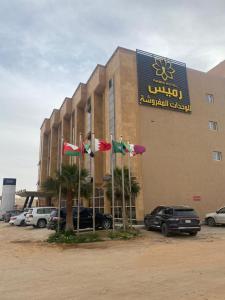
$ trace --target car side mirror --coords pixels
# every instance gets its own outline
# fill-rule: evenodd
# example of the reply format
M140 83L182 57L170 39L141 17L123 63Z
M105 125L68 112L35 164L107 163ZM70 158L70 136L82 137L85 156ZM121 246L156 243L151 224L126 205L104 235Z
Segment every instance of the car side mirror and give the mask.
M216 212L218 215L219 211L219 210L217 210Z

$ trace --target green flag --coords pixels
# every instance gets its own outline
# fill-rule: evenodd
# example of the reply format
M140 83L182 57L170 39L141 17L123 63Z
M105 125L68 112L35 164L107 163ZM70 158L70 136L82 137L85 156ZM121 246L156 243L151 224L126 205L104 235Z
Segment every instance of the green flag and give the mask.
M125 149L125 151L131 153L132 151L131 145L127 142L125 142L123 141L122 143Z
M113 152L116 153L122 153L124 156L126 152L126 147L124 143L122 142L120 142L112 141Z

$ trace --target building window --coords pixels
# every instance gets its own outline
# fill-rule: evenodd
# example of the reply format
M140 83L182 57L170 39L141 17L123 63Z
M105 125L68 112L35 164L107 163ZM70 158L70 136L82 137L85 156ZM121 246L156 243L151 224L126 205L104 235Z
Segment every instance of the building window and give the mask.
M121 200L115 199L115 218L118 222L122 221L122 205ZM137 220L136 219L136 213L135 202L135 198L136 197L132 196L131 208L132 216L131 216L133 221ZM130 218L130 205L127 201L126 204L126 214L128 218L129 220ZM112 212L112 206L111 208L111 214Z
M85 119L86 117L85 124L85 139L89 139L91 138L92 126L92 119L91 102L91 97L89 97L86 104L85 111ZM84 165L87 170L88 170L89 174L91 174L91 159L89 155L86 155L84 161Z
M217 161L221 161L222 159L222 153L218 151L213 151L212 154L213 160Z
M212 94L207 94L206 97L208 103L214 103L214 98Z
M114 88L114 84L113 79L110 79L109 82L109 130L111 135L112 133L113 137L114 139L115 137L115 103Z
M113 79L110 79L109 82L109 88L110 90L113 85Z
M86 112L91 113L91 97L89 97L86 104Z
M104 190L100 188L96 188L95 193L95 211L97 212L104 213ZM90 208L93 208L93 198L91 198L89 204L90 202Z
M114 81L115 80L111 79L109 81L109 133L112 134L113 139L115 139L115 100L114 85ZM114 167L116 163L116 157L117 156L113 155L113 163Z
M218 123L214 121L210 121L209 120L208 125L209 130L212 130L217 131L218 129Z

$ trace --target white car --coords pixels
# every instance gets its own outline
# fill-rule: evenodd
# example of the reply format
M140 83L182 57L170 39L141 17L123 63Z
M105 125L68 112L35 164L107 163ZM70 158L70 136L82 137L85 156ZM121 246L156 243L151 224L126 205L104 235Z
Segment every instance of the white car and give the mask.
M52 211L56 209L55 207L36 207L29 210L28 211L27 215L26 213L25 221L26 225L32 225L33 227L44 228L46 227L48 220Z
M214 226L218 224L225 224L225 207L223 207L221 208L215 212L207 214L206 213L205 222L208 226Z
M27 225L25 223L25 217L27 213L28 210L25 210L25 211L18 215L14 216L11 217L9 223L9 224L19 226L23 226ZM31 208L30 210L32 210Z

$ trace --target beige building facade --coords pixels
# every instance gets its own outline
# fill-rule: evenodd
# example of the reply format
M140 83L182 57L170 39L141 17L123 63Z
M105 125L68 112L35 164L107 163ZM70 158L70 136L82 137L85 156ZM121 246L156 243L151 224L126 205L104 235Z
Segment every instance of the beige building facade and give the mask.
M54 109L50 117L43 121L40 134L40 152L38 180L38 189L41 190L42 183L50 176L54 176L55 171L59 169L60 162L61 136L66 141L76 145L79 145L79 136L81 132L85 140L91 131L95 133L95 137L110 141L110 132L118 142L122 134L123 139L131 143L146 146L146 152L142 155L137 155L131 158L131 171L141 186L141 192L133 202L133 218L138 222L143 221L144 215L158 205L164 204L187 205L194 207L202 217L208 211L214 211L218 208L225 205L225 61L206 73L187 68L187 79L191 111L187 113L139 104L139 94L137 60L137 52L118 47L105 66L97 65L86 84L80 83L71 98L65 98L60 109ZM110 152L97 152L95 156L96 202L100 210L110 213L111 209L110 201L105 196L103 177L110 172ZM86 154L83 161L83 166L92 172L90 158ZM63 164L76 163L76 159L64 156ZM116 165L121 166L121 154L116 154ZM117 213L119 217L122 210L118 202ZM124 164L128 164L128 156L126 155ZM40 205L44 205L44 200L40 200Z

